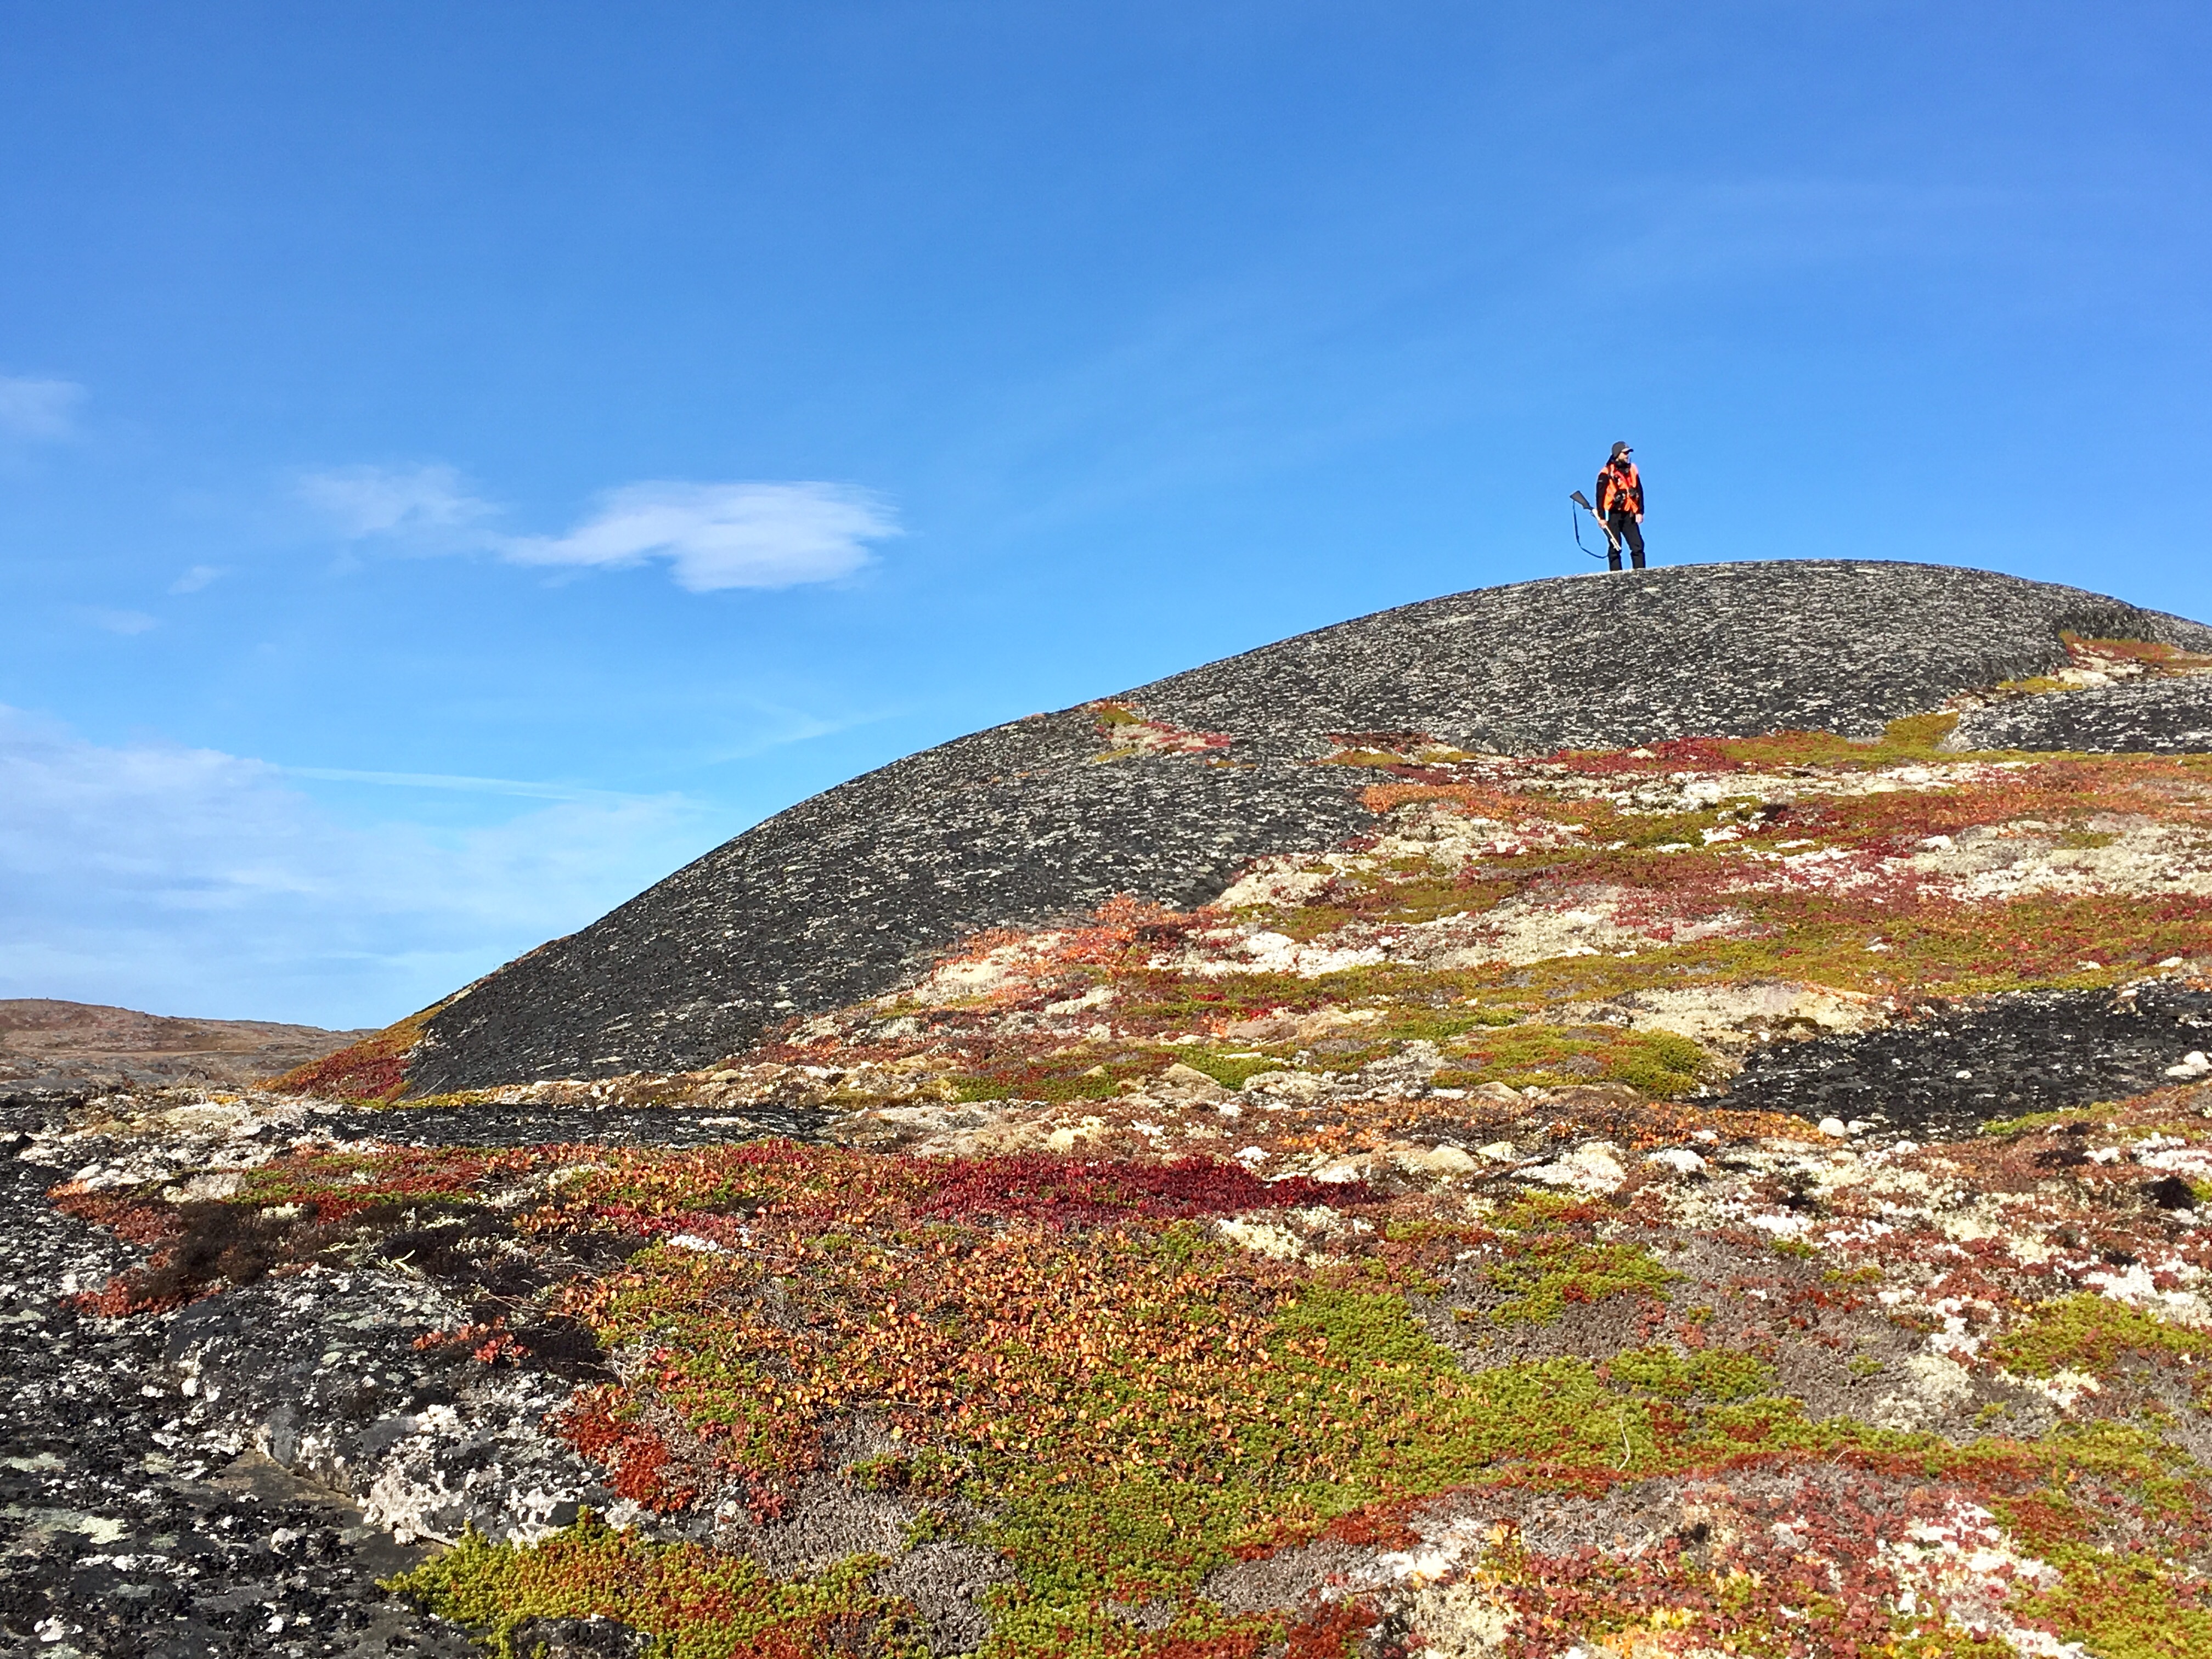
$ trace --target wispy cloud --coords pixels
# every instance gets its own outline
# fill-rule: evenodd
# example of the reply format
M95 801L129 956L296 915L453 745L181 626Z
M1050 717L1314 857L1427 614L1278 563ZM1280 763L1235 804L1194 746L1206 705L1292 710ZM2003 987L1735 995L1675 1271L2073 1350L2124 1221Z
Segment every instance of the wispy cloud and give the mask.
M289 782L277 766L218 751L155 744L105 746L21 712L0 707L0 996L55 996L180 1013L292 1018L337 1026L385 1023L550 937L574 930L733 831L684 799L578 796L520 809L507 821L454 832L414 823L348 824Z
M72 436L76 429L76 412L88 397L84 386L65 380L0 375L0 435L21 441L55 441Z
M434 464L405 468L357 465L307 472L298 482L297 493L304 502L331 518L341 534L354 540L377 535L400 538L433 536L467 530L497 513L495 506L470 494L456 468Z
M228 568L198 563L189 568L171 583L167 591L173 595L183 595L200 591L229 573Z
M106 631L124 635L133 635L147 632L160 626L158 618L143 611L96 607L82 607L80 612L88 623Z
M842 578L871 562L870 544L902 533L888 504L864 489L824 482L640 482L600 495L592 513L563 535L503 535L489 527L502 508L471 493L459 473L449 465L427 465L404 469L362 465L311 471L299 480L296 493L350 541L380 539L422 553L483 551L520 565L567 568L620 568L665 560L678 585L695 593L738 588L775 589Z
M531 799L609 803L635 803L661 798L544 782L453 775L411 773L314 767L287 766L281 769L286 775L308 780L495 794Z
M828 483L729 483L646 482L606 492L595 514L561 538L505 538L497 544L504 556L517 562L559 566L623 566L657 557L669 560L677 584L694 592L736 588L780 588L844 577L870 562L867 544L900 533L888 507L867 492Z

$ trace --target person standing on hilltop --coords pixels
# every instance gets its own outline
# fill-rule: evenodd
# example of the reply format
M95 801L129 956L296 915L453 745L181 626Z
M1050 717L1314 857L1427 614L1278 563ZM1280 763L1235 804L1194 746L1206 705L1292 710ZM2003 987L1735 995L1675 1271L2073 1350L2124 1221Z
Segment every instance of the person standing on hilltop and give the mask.
M1628 443L1617 441L1612 447L1608 460L1598 476L1595 490L1596 516L1607 532L1610 570L1622 570L1621 553L1624 544L1628 547L1635 570L1647 568L1641 526L1644 512L1644 490Z

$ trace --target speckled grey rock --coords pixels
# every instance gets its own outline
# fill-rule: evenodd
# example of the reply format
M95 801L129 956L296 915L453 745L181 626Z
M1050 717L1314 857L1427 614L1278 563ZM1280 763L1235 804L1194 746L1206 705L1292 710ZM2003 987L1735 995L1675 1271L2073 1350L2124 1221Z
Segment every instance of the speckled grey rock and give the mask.
M2166 753L2212 750L2212 675L2120 684L2061 694L2022 697L1986 706L1965 714L1948 743L1952 748Z
M2057 633L2143 639L2203 649L2212 629L2087 592L1968 569L1900 563L1773 561L1555 579L1449 596L1346 622L1164 679L1131 694L1150 714L1181 725L1259 736L1289 752L1310 753L1319 733L1417 730L1471 748L1518 754L1620 746L1691 735L1749 736L1790 727L1872 736L1891 720L1932 708L1959 691L2042 672L2066 662Z
M246 1450L230 1425L208 1422L164 1358L173 1315L110 1322L73 1306L72 1293L95 1289L143 1253L49 1204L46 1191L69 1171L25 1157L40 1132L61 1129L61 1108L21 1103L0 1106L0 1654L97 1655L107 1659L155 1659L228 1656L337 1659L467 1659L476 1650L463 1634L380 1592L376 1582L420 1559L371 1524L348 1498ZM98 1158L100 1147L72 1143L75 1157Z
M1367 826L1358 772L1310 766L1340 733L1419 731L1467 748L1523 754L1801 727L1864 735L1963 691L2062 665L2061 629L2212 649L2212 629L2080 590L1949 567L1778 561L1558 579L1449 596L1350 621L1164 679L1124 695L1151 718L1232 739L1224 750L1096 762L1102 743L1086 710L1039 716L956 740L830 790L746 832L589 927L505 967L434 1018L409 1073L417 1091L694 1066L739 1049L778 1021L888 990L968 931L1071 916L1121 892L1183 906L1209 899L1254 855L1325 846Z

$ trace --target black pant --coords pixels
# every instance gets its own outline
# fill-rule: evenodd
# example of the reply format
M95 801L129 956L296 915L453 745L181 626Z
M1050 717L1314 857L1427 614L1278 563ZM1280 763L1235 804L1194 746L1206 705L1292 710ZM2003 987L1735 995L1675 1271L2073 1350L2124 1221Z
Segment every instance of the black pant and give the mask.
M1609 549L1609 568L1613 571L1622 570L1621 548L1624 542L1630 551L1634 568L1640 570L1646 568L1644 548L1639 521L1634 513L1616 509L1607 515L1606 524L1610 532Z

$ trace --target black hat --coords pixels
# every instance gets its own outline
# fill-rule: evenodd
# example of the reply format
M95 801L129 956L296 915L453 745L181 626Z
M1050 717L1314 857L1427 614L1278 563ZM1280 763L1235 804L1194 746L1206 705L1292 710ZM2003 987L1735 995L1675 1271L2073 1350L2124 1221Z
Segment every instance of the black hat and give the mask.
M1632 453L1631 447L1625 441L1615 441L1612 447L1608 459L1616 459L1625 453Z

